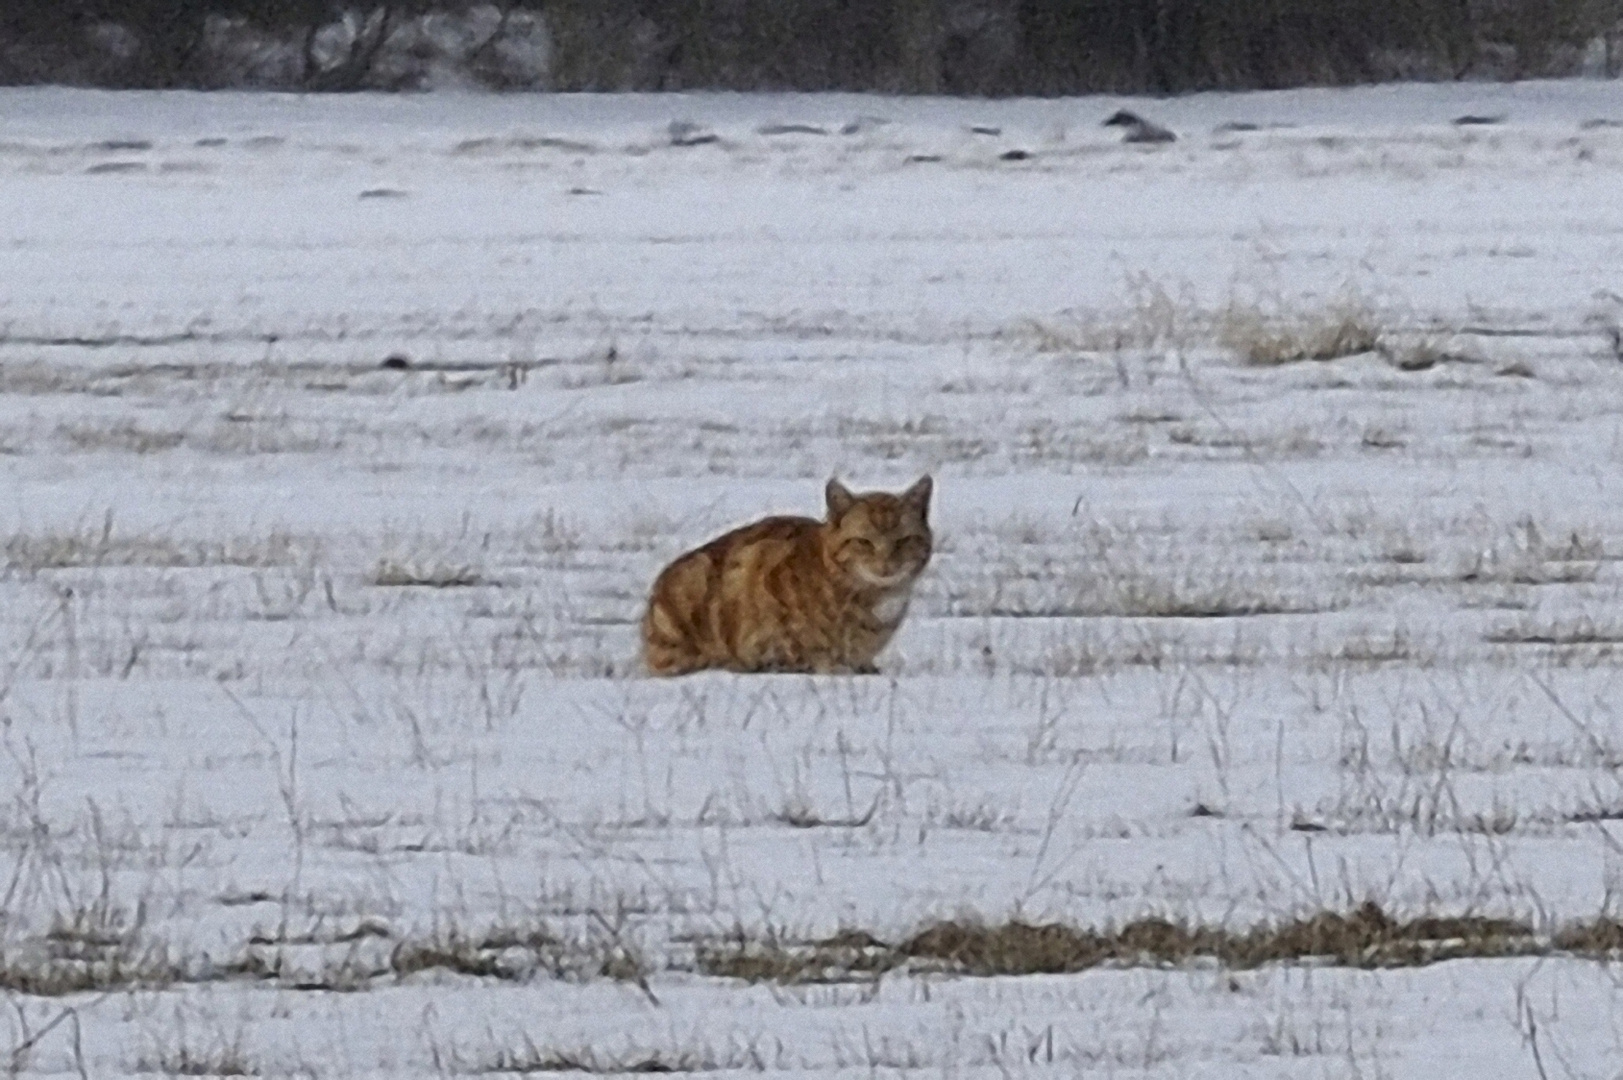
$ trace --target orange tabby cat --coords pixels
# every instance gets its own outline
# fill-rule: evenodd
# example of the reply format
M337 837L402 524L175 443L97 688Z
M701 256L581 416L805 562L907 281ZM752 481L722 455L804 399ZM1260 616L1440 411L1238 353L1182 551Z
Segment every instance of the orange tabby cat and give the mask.
M827 520L774 516L734 530L677 559L657 577L642 625L645 662L654 674L675 675L711 667L743 672L874 672L874 659L890 640L906 612L912 586L932 555L932 536L926 516L933 483L926 475L901 495L879 492L852 494L836 478L826 485Z

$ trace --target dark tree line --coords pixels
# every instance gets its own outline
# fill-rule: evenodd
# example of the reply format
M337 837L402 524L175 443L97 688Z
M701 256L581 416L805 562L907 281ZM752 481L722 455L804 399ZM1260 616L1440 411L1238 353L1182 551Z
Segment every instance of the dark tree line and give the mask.
M487 86L556 89L835 89L972 94L1057 94L1099 91L1172 93L1192 90L1348 83L1395 78L1517 77L1566 73L1585 63L1616 75L1623 35L1623 0L0 0L0 83L58 82L139 87L271 86L322 90L423 87L446 73Z

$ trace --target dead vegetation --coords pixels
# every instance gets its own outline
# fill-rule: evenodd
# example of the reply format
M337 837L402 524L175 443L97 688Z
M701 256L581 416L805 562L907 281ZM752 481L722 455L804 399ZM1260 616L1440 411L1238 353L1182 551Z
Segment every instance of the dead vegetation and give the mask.
M477 586L484 583L483 577L470 566L437 562L420 564L389 558L379 560L370 577L371 584L382 587L407 587L448 588Z
M286 989L352 992L366 989L382 981L408 979L418 976L448 975L521 982L537 977L583 982L599 978L645 983L645 967L638 953L610 935L560 937L538 922L500 923L475 930L450 922L423 933L396 934L385 920L364 919L346 929L316 928L295 933L284 929L252 936L235 961L220 970L225 975L270 981Z
M1235 300L1218 309L1203 306L1188 290L1175 294L1147 275L1134 275L1126 283L1126 302L1116 309L1076 312L1063 319L1029 320L1016 332L1030 340L1038 353L1098 354L1156 350L1183 351L1212 344L1238 355L1248 366L1269 367L1310 360L1324 361L1379 351L1388 362L1403 371L1424 371L1456 355L1431 339L1404 345L1385 345L1375 313L1361 297L1350 294L1313 307Z
M4 569L31 572L60 569L102 567L186 568L221 566L260 568L293 566L308 560L318 548L285 532L274 530L264 535L221 539L188 539L154 532L138 533L119 531L110 512L100 524L37 533L19 532L6 537L1 548Z
M134 1072L157 1074L173 1077L241 1077L262 1075L259 1066L244 1049L240 1035L235 1039L204 1047L183 1044L159 1049L138 1059L134 1066Z
M1348 913L1329 912L1240 930L1187 924L1154 917L1136 920L1113 930L1097 931L1055 923L1036 925L1017 921L996 925L954 920L933 924L897 944L888 944L862 931L848 931L820 941L793 944L775 940L719 942L699 950L698 963L703 973L755 982L808 983L858 980L901 969L979 976L1075 973L1092 968L1171 965L1211 962L1230 969L1249 969L1268 964L1306 962L1356 968L1412 967L1453 959L1565 954L1607 960L1623 949L1623 925L1610 916L1570 923L1545 936L1519 920L1475 915L1396 918L1371 900Z
M57 913L45 933L37 937L12 937L0 943L0 989L40 997L57 997L94 991L165 987L199 978L199 970L172 958L167 947L146 937L141 912L132 913L102 900L88 906Z
M1167 577L1149 570L1101 570L1097 573L1046 577L1031 573L993 574L954 593L950 600L955 615L1011 618L1227 619L1274 615L1312 614L1336 609L1346 602L1340 597L1308 597L1260 575L1237 576L1214 570L1210 575L1186 572Z
M841 982L879 975L905 964L907 956L865 931L849 930L811 943L792 943L773 937L760 940L747 940L741 936L733 941L703 944L695 954L699 970L708 975L741 979L751 982L798 983Z
M465 1075L574 1073L592 1075L683 1074L748 1071L761 1073L779 1065L766 1049L751 1042L734 1041L723 1047L707 1045L672 1048L646 1048L631 1042L618 1051L591 1046L562 1046L539 1043L527 1033L503 1045L494 1044L473 1054L457 1049L435 1048L433 1061L441 1074Z
M475 936L453 928L422 938L401 940L389 956L389 971L398 978L436 969L467 976L520 979L541 967L558 978L569 972L568 952L563 942L541 928L497 927Z
M1102 613L1124 617L1205 619L1312 613L1330 610L1340 604L1334 599L1315 601L1289 596L1274 583L1229 580L1181 581L1136 577L1111 582L1111 595Z
M1196 298L1186 292L1175 294L1146 274L1135 274L1126 279L1126 302L1116 309L1074 312L1063 320L1029 321L1020 330L1032 340L1038 353L1104 353L1167 348L1184 349L1210 337L1213 325L1210 313L1201 308Z
M52 955L50 948L42 951L11 944L0 956L0 989L36 997L52 998L81 993L109 990L156 989L196 980L196 972L170 959L165 950L157 946L142 950L115 949L81 951L71 955Z
M122 421L112 424L100 425L89 422L64 423L58 426L56 433L71 449L82 452L108 451L133 453L140 455L172 450L180 446L185 439L185 433L181 431L151 429L132 421Z
M1575 646L1607 646L1623 644L1623 626L1597 622L1585 616L1572 619L1544 622L1524 621L1492 628L1485 633L1483 639L1490 644L1568 647Z
M1573 955L1599 959L1616 960L1623 952L1623 919L1611 916L1604 916L1576 923L1558 929L1550 941L1555 950Z
M1217 343L1235 353L1248 365L1262 367L1278 366L1301 361L1326 361L1376 351L1380 340L1379 328L1370 309L1356 298L1343 299L1316 310L1266 312L1256 305L1232 305L1217 321Z
M894 944L855 928L812 942L739 934L698 944L691 965L700 975L778 984L820 984L870 980L897 970L983 977L1073 973L1090 969L1211 964L1234 970L1299 963L1368 969L1421 966L1452 959L1557 956L1613 961L1623 958L1623 922L1610 915L1563 923L1544 933L1522 920L1480 915L1395 917L1371 901L1349 912L1327 912L1239 929L1146 917L1106 930L1014 921L996 925L961 919L934 923ZM657 1002L647 980L655 969L620 939L565 941L541 930L492 930L479 936L453 931L400 939L375 963L355 950L306 971L292 959L291 945L247 945L230 962L174 961L165 946L128 939L100 944L58 935L31 942L12 942L0 957L0 989L46 999L97 991L147 990L244 979L268 982L289 990L359 992L386 980L435 973L519 983L540 977L578 982L604 978L631 984ZM527 1046L500 1059L527 1062L527 1068L481 1068L461 1071L637 1071L616 1057L613 1068L595 1068L587 1057ZM225 1059L180 1048L175 1054L219 1065ZM689 963L672 956L662 969L686 971ZM215 1067L214 1075L251 1075ZM166 1066L151 1071L188 1074ZM243 1061L237 1046L230 1058Z
M1437 649L1416 641L1411 633L1400 627L1393 627L1388 633L1361 633L1350 636L1326 653L1308 656L1307 663L1312 667L1322 670L1334 670L1348 665L1369 666L1405 664L1420 668L1434 665L1437 661Z

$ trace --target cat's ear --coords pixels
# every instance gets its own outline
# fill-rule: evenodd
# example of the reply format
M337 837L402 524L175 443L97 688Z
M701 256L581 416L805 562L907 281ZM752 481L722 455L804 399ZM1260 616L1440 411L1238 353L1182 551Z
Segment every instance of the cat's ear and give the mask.
M916 510L922 517L926 515L933 488L932 478L927 474L903 493L901 497L902 502L910 508Z
M836 519L845 513L854 504L855 496L836 478L831 478L825 490L827 508L831 520Z

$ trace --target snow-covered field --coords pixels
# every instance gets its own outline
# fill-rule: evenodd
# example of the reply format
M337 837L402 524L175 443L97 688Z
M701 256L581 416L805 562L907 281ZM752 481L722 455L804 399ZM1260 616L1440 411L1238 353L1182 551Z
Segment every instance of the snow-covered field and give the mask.
M899 100L853 96L315 97L8 91L0 95L0 738L0 1070L102 1077L138 1073L412 1077L555 1070L970 1076L1599 1077L1623 1073L1623 985L1603 960L1546 946L1562 927L1616 913L1623 889L1623 720L1614 704L1623 642L1623 86L1592 81L1217 95L1162 102ZM933 472L938 553L880 677L641 677L634 625L652 575L679 551L765 511L819 513L823 480L896 487ZM1210 962L1116 964L1077 973L972 977L926 967L756 984L717 975L710 959L862 931L892 945L939 920L1056 922L1104 931L1146 916L1234 931L1369 902L1396 916L1512 916L1535 931L1541 955L1369 970L1304 962L1229 970ZM1344 317L1379 332L1382 350L1330 361L1248 364L1247 348ZM1173 146L1127 147L1099 121L1127 103L1181 133Z

